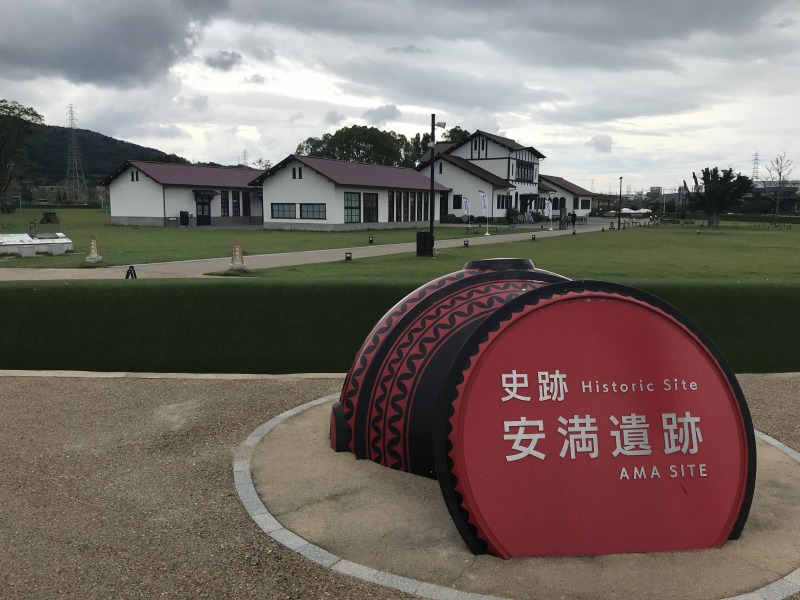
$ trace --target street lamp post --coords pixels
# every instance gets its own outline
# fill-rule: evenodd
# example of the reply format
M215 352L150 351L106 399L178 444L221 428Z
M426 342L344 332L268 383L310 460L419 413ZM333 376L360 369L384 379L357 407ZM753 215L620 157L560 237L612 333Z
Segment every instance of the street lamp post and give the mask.
M623 177L621 176L619 177L620 185L619 189L618 210L617 212L618 216L618 231L621 226L621 220L622 198L622 183Z
M431 115L431 136L429 146L431 151L430 160L430 191L428 208L429 214L429 256L433 258L434 252L434 227L435 185L434 179L435 161L435 127L446 128L445 122L436 122L435 113Z

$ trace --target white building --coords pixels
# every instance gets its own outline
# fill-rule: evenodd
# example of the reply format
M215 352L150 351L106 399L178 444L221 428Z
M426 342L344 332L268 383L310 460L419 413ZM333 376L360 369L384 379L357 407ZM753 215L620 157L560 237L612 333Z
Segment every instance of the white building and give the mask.
M546 157L532 146L525 146L513 140L478 130L461 143L437 143L435 148L434 165L434 179L452 190L446 211L458 220L466 213L464 199L469 200L469 211L474 216L483 216L481 192L487 196L487 217L504 218L508 208L513 208L526 213L538 195L539 162ZM430 151L423 156L417 169L428 174L430 168Z
M413 169L353 162L299 155L290 155L255 179L253 183L262 185L265 209L263 223L264 229L339 230L420 227L429 222L431 182L429 178ZM446 204L449 189L437 182L434 191L435 202ZM434 220L438 221L438 207L434 204Z
M265 171L239 167L220 167L132 160L124 163L100 183L109 187L111 216L111 223L121 225L165 226L231 226L257 224L263 223L263 207L260 189L251 182Z

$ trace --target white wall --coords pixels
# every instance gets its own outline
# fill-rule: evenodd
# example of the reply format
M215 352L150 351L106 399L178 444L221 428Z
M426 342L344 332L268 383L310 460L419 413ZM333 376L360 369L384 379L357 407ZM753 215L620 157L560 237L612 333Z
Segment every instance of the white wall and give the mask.
M344 219L343 194L338 204L335 200L335 187L333 183L315 171L296 160L292 160L282 169L278 171L273 175L265 178L263 186L264 210L264 223L303 223L310 224L314 223L331 224L342 223ZM313 219L300 219L300 203L323 203L327 205L325 220ZM273 219L271 207L272 203L292 203L296 205L296 219ZM302 178L292 178L292 168L302 168Z
M112 181L109 187L110 191L110 208L112 217L164 217L162 190L162 186L148 177L143 172L138 172L138 181L131 181L131 172L138 171L131 168Z

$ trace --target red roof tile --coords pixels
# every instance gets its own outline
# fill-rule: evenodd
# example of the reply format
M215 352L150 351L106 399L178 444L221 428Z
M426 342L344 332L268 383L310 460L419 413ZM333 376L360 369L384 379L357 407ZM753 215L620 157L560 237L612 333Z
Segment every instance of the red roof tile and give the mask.
M585 189L572 183L567 180L560 177L540 174L540 180L546 181L555 186L557 186L575 195L584 196L589 196L594 194L590 191Z
M296 160L324 176L337 185L342 185L388 189L430 190L430 179L414 169L345 161L318 157L298 155L290 155L258 179L263 180L286 166L292 160ZM436 191L449 191L447 187L435 182Z
M132 160L124 163L113 173L107 176L101 183L107 186L114 179L131 167L135 168L161 185L181 186L197 186L205 188L245 188L252 187L252 182L266 171L237 167L209 166Z

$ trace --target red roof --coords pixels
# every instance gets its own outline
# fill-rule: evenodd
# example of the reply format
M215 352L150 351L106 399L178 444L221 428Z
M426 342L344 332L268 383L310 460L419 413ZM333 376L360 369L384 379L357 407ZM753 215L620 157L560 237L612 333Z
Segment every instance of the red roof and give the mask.
M560 177L540 174L540 185L542 180L549 182L550 184L561 188L574 195L583 196L590 196L594 194L590 191L585 189L572 183L567 180Z
M262 181L295 160L312 169L338 185L342 185L388 189L430 190L430 179L426 176L411 168L388 166L345 161L318 157L299 155L290 155L257 179ZM435 190L440 191L449 191L448 187L435 182Z
M178 186L197 186L205 188L246 188L251 187L254 180L266 172L265 171L239 167L209 166L132 160L124 163L113 173L109 175L102 181L102 185L109 185L111 181L132 167L138 170L158 183L163 185Z

